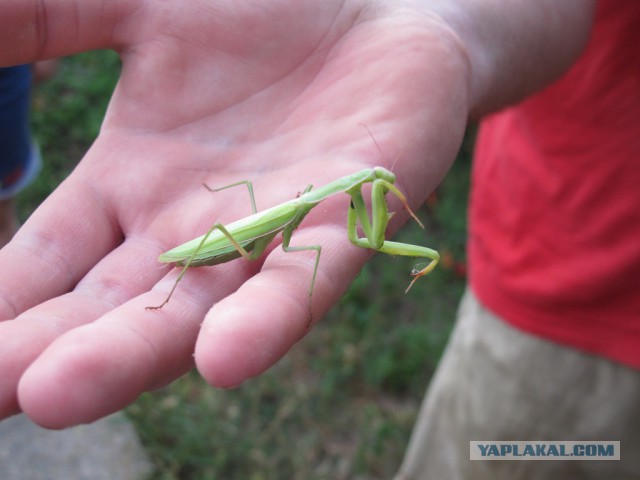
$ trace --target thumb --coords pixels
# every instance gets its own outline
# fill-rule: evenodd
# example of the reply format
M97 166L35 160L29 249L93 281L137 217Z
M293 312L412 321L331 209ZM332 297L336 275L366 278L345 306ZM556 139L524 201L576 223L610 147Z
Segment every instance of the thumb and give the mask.
M134 2L124 1L84 0L80 1L62 0L4 0L1 5L0 24L0 65L12 65L32 62L41 59L57 57L94 49L114 47L120 43L115 36L117 31L116 26L131 11Z

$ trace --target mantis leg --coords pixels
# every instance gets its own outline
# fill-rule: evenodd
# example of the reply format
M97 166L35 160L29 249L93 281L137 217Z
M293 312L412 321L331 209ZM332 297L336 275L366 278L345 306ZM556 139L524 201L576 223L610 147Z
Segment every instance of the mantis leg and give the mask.
M255 260L263 253L267 246L273 238L273 236L267 236L255 240L249 253L230 233L222 224L217 223L205 234L193 253L184 264L184 265L174 284L165 300L159 306L149 306L145 308L148 310L155 310L160 309L168 303L175 290L194 260L213 231L218 230L224 235L239 254L244 258L250 260Z
M282 247L285 252L310 251L315 251L316 255L313 273L309 289L309 319L307 324L307 328L311 324L312 318L311 307L311 303L315 282L317 272L322 248L320 245L302 246L293 247L289 245L293 231L296 228L292 226L283 230L283 237Z
M410 256L429 259L430 261L425 267L420 269L416 268L412 271L413 279L405 291L408 292L417 279L431 272L437 264L440 257L438 252L430 248L385 240L385 235L388 222L392 215L388 210L385 194L390 191L399 198L412 217L422 226L422 224L409 207L403 194L392 184L382 179L378 179L373 182L372 189L372 207L371 222L369 219L367 210L361 192L360 186L349 193L352 199L348 215L348 237L353 244L362 248L367 248L393 255ZM365 236L359 237L357 231L358 220Z
M217 192L225 189L244 184L246 185L249 193L252 210L253 214L257 213L257 210L253 190L252 182L247 180L237 182L221 187L215 189L210 187L206 184L203 184L204 187L211 192Z

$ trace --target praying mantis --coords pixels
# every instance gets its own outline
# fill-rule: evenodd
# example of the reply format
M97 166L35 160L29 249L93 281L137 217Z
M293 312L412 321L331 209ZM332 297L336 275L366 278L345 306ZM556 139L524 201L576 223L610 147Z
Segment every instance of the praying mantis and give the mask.
M291 237L307 214L322 201L338 193L347 193L351 198L347 221L347 235L353 245L393 255L410 256L428 259L429 263L424 268L412 270L413 278L405 292L409 291L417 279L431 272L437 264L440 257L438 252L430 248L385 240L385 233L389 220L393 214L389 212L385 196L389 191L397 197L414 220L423 228L422 224L408 205L405 196L394 184L396 180L396 175L384 167L376 166L342 177L314 190L311 184L295 198L257 213L251 181L241 181L216 189L203 185L211 192L245 184L249 191L253 214L227 225L217 223L211 227L207 233L172 249L160 255L157 261L183 267L167 297L160 305L145 307L149 310L157 310L167 304L189 267L210 266L227 262L242 256L248 260L258 259L278 233L282 232L282 247L285 252L316 251L315 263L309 290L309 301L311 302L322 247L318 245L302 246L290 246ZM362 192L363 185L371 183L371 200L372 212L370 221ZM359 237L357 230L358 222L365 237Z

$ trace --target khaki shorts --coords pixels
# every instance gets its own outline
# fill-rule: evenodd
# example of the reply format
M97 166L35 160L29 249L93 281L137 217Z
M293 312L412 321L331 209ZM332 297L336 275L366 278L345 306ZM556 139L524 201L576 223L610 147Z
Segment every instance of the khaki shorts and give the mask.
M468 289L461 304L457 324L424 401L402 466L395 480L499 480L602 479L623 480L640 479L640 372L609 361L532 336L512 327L485 309ZM469 461L471 440L521 441L620 441L621 460L579 461Z

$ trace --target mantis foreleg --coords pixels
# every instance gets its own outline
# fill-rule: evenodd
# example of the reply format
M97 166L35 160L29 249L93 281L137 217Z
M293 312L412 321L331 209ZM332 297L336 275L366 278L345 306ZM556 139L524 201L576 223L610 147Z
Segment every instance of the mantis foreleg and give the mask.
M400 199L404 207L417 222L422 225L408 205L404 196L394 185L380 178L372 183L372 205L371 222L369 219L367 210L362 195L360 186L349 193L353 199L349 209L347 226L349 240L356 246L373 249L385 253L393 255L411 256L430 259L429 263L422 269L415 269L412 273L414 277L404 293L408 292L416 280L432 271L438 263L440 257L438 252L430 248L385 240L385 235L388 222L392 215L388 210L385 194L390 191ZM358 237L357 228L358 220L365 237Z

